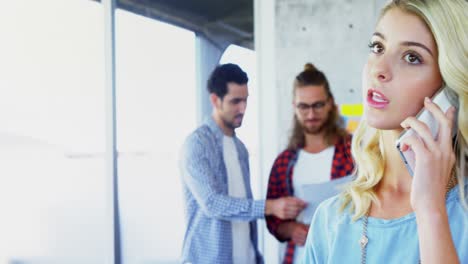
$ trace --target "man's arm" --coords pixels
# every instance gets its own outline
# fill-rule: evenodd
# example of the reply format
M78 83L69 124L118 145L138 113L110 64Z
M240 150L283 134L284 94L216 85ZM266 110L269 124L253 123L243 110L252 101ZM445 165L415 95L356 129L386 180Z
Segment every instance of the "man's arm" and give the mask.
M210 166L210 155L212 152L209 147L209 142L203 142L199 135L194 134L189 138L184 146L182 160L182 177L184 182L192 193L205 214L210 217L226 220L234 220L249 221L264 217L266 215L273 214L282 217L295 217L298 213L298 208L303 207L301 201L295 198L271 200L270 201L231 197L223 193L224 184L217 179L216 171Z
M287 178L286 171L291 158L291 153L283 152L277 158L274 162L271 170L268 184L267 195L267 199L281 199L290 196L290 194L286 187L288 185L286 184ZM289 232L291 224L292 225L297 223L293 220L284 220L274 215L266 216L266 221L267 227L270 233L275 236L278 240L282 242L291 239L291 235ZM299 210L298 213L305 207L305 203L303 202L304 207ZM296 217L291 217L288 219L293 219Z
M267 199L265 206L265 216L274 216L281 219L292 219L296 218L299 213L306 207L306 203L300 199L290 196L286 196L288 197L283 197L275 199Z
M192 134L185 143L182 155L182 179L195 198L204 214L210 217L228 220L237 220L250 221L264 216L265 201L255 201L251 199L241 198L236 198L223 194L224 185L219 179L217 173L210 163L210 156L214 151L210 148L214 145L206 139L204 143L202 136L196 134Z

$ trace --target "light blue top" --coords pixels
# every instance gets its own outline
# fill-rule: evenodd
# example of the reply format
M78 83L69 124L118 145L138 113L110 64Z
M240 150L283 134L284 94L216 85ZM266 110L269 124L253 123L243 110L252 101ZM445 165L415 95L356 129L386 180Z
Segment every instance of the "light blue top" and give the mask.
M228 196L228 178L223 156L223 132L211 117L189 136L185 142L183 149L181 161L182 179L186 213L186 230L183 244L182 257L182 263L203 264L221 263L226 264L232 264L232 221L250 221L250 238L256 254L256 263L263 263L263 260L257 248L257 232L256 219L264 217L265 200L253 200L250 184L248 153L242 142L234 135L234 139L243 176L247 198L236 198Z
M342 213L338 211L341 204L339 197L335 196L323 202L317 210L312 221L308 235L303 263L361 263L361 251L359 241L363 232L363 224L362 219L353 222L348 209ZM397 219L385 220L369 216L367 234L369 241L367 245L367 263L418 263L420 256L419 252L417 228L415 214L412 213ZM468 263L468 212L463 207L460 201L458 185L448 193L446 205L452 237L455 246L461 263ZM468 185L464 185L467 191Z

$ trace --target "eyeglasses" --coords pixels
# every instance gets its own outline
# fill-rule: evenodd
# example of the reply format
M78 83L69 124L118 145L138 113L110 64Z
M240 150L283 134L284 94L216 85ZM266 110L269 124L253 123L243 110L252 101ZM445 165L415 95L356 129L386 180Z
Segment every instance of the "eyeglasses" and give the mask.
M317 113L323 111L329 100L327 98L326 100L320 101L310 104L302 103L298 103L296 106L300 113L305 114L309 112L309 109L313 109L313 111Z

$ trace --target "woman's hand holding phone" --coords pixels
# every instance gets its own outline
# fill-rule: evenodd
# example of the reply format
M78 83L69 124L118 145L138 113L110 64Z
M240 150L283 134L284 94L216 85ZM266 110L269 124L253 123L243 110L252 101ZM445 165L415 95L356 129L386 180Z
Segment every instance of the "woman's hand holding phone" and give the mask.
M402 153L406 151L413 151L415 156L415 161L411 193L411 204L413 209L416 213L420 212L424 215L427 213L431 214L436 211L445 210L445 201L446 187L452 172L452 168L455 163L455 156L452 144L452 133L455 116L455 109L452 105L445 113L434 103L427 97L424 102L424 108L431 113L439 125L438 128L438 136L434 138L427 124L419 120L415 117L407 117L401 124L402 128L412 129L417 133L401 139L399 148Z

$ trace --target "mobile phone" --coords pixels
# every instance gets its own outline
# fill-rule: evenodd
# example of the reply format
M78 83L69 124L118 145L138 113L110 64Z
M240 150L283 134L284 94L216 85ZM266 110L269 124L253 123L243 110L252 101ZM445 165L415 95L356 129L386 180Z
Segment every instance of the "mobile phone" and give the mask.
M412 135L417 134L413 129L409 129L402 132L398 138L396 142L396 146L411 176L413 176L415 164L415 155L413 150L411 149L406 150L405 152L401 151L401 140L407 137ZM425 123L429 128L433 138L437 139L438 135L439 125L437 121L431 113L427 110L424 107L416 116L418 120ZM454 104L453 99L449 99L449 97L447 94L447 89L442 88L431 98L432 102L438 105L444 113ZM454 127L452 136L455 136L456 130Z

